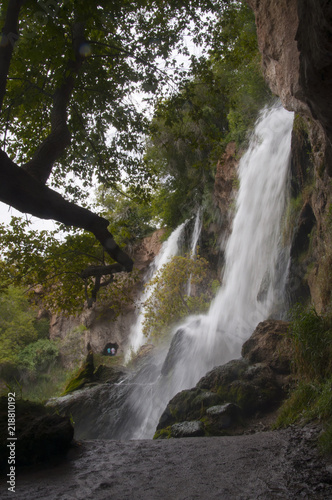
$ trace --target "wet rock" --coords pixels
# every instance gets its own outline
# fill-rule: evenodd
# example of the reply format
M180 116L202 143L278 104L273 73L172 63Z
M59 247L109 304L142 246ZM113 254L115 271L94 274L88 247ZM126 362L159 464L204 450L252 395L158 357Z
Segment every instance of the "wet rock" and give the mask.
M253 420L254 415L264 414L275 410L279 406L286 394L285 388L289 382L291 357L286 335L288 328L288 322L274 320L267 320L259 324L249 340L244 344L242 352L243 358L231 361L224 365L215 368L202 377L195 388L178 393L168 404L159 421L157 431L161 431L177 423L200 420L204 425L206 435L222 435L226 433L239 432L239 426L245 428L247 419Z
M158 374L157 364L153 357L154 350L153 345L143 357L130 368L118 367L102 367L95 372L93 382L85 385L80 389L61 397L49 399L47 406L53 408L61 415L71 416L75 423L75 439L131 439L133 425L144 420L144 416L139 412L139 403L146 399L151 390L150 384L154 383Z
M242 348L242 355L250 364L263 362L278 373L286 374L290 374L291 353L286 336L288 331L289 326L288 322L277 320L267 320L259 323L252 335L244 344Z
M184 352L188 349L188 345L191 341L191 337L186 336L185 331L186 330L180 329L175 334L172 340L165 360L161 370L161 374L166 377L173 369L177 364L179 360L183 359Z
M155 350L155 346L152 344L145 344L140 347L140 348L135 356L132 361L132 367L136 369L145 364L148 359L152 356Z
M157 428L157 430L167 427L177 422L196 420L203 416L206 408L216 405L222 402L218 394L210 391L207 391L196 388L197 389L185 390L180 392L170 401L160 418Z
M274 408L282 399L283 393L272 370L266 364L257 364L248 367L240 379L234 381L228 386L220 387L218 392L225 401L230 401L236 403L241 408L243 416L249 416L258 411L266 410L270 408Z
M198 421L185 421L171 426L171 437L175 438L194 437L204 436L205 432L204 433L204 428L202 422Z
M204 422L205 427L208 433L214 435L223 434L225 429L228 429L238 424L239 419L241 416L241 409L239 406L232 403L226 403L226 404L209 407L206 411L206 418Z
M15 435L16 439L15 454L16 465L29 465L50 460L66 454L71 444L74 434L74 430L69 418L54 414L48 414L44 405L28 401L17 399L15 404L16 408L15 415ZM0 468L4 468L7 464L8 452L7 444L8 430L8 406L7 397L1 397L0 402Z
M209 372L203 377L200 380L197 385L198 388L203 389L208 389L216 392L221 386L226 386L235 380L239 379L246 370L248 366L248 361L242 359L231 361L224 365L215 368Z
M236 157L236 142L230 142L226 147L225 152L222 156L221 160L217 163L216 169L214 190L213 193L214 201L220 212L220 217L223 231L230 233L230 206L234 197L234 188L237 178L238 159Z
M90 349L86 358L85 362L77 375L71 379L64 390L64 395L74 391L78 390L82 388L86 385L94 381L94 371L95 369L94 364L93 353Z
M106 382L109 383L116 383L123 379L127 375L127 370L123 367L111 367L103 365L99 365L95 371L93 376L95 381L102 383Z

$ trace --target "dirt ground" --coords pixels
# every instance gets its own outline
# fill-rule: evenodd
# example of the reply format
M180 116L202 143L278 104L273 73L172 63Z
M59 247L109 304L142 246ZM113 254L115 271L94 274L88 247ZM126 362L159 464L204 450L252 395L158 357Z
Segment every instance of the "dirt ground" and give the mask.
M279 431L258 432L254 434L229 437L191 438L163 440L122 441L84 441L72 449L65 460L57 465L26 469L17 474L15 495L8 490L4 480L0 486L0 499L33 500L53 500L57 499L72 500L195 500L203 500L297 499L332 499L332 464L320 457L313 443L318 431L314 428L308 427L302 430L295 428Z

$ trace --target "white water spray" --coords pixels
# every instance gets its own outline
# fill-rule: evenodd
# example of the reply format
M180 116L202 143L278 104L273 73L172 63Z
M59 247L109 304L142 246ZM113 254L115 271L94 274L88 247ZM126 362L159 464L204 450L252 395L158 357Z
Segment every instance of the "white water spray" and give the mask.
M144 398L140 396L140 401L131 401L136 411L138 428L134 429L132 437L137 439L152 437L160 416L170 399L179 391L193 387L204 374L215 366L220 365L240 356L242 344L251 334L259 322L269 317L280 304L287 273L288 262L286 249L282 248L280 237L282 216L285 209L293 114L279 107L263 111L257 124L247 152L240 161L239 170L240 187L237 198L236 213L233 222L232 232L226 247L226 255L223 283L207 315L188 318L186 322L177 330L178 340L177 355L171 371L167 377L161 375L156 383L147 385Z
M203 209L199 208L196 214L194 228L191 240L190 248L190 252L189 254L191 258L195 258L199 239L201 232L203 219L202 221L202 210ZM188 282L187 291L187 295L190 296L191 294L191 277Z
M179 253L183 234L187 221L185 221L172 232L168 239L164 242L160 251L151 264L146 280L146 282L153 278L153 277L169 259ZM139 349L147 340L143 333L143 324L145 313L145 309L144 304L148 298L152 295L154 288L149 286L142 294L139 300L139 309L136 323L132 325L129 340L129 346L126 352L125 358L125 362L128 362L132 354L137 352Z

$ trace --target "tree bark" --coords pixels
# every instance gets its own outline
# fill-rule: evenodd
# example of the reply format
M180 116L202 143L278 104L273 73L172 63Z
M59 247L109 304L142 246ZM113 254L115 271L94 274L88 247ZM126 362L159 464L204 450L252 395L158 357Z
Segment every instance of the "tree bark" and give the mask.
M2 31L0 45L0 109L1 111L5 93L8 74L15 43L18 39L18 20L21 6L24 4L24 0L9 0L6 15L4 27Z
M46 186L17 165L0 149L0 201L9 205L24 213L29 213L41 219L53 219L68 226L72 226L86 230L93 233L111 257L123 266L123 270L127 271L131 271L133 266L133 261L115 242L112 235L107 229L109 222L105 219L95 214L90 211L64 199L61 195Z
M75 83L75 79L84 61L84 57L80 51L80 47L85 43L84 30L84 24L80 22L76 22L73 27L73 46L75 59L68 61L67 66L63 72L68 75L64 80L60 87L55 90L53 97L53 105L51 113L51 132L40 145L32 156L31 160L22 167L37 179L44 183L48 180L55 162L59 159L71 142L71 135L68 127L67 118L67 109L71 98Z

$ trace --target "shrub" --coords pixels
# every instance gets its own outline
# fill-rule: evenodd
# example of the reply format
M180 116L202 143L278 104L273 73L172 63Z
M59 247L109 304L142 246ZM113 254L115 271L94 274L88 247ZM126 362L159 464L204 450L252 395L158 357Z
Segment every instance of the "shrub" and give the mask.
M145 303L145 316L143 324L143 333L148 337L152 337L155 339L163 337L175 323L182 318L192 314L202 313L206 311L213 297L213 293L211 287L208 277L208 262L204 259L198 256L194 259L189 256L175 256L158 271L155 276L146 286L151 289L151 294ZM194 293L190 294L188 286L189 282Z
M23 349L18 355L18 359L20 367L29 371L33 373L39 372L39 373L47 371L54 363L57 359L59 355L59 348L56 342L46 339L39 339L39 340L30 344Z
M290 337L293 347L294 353L294 367L297 374L301 377L307 380L323 380L331 374L332 362L332 324L331 319L328 315L322 316L318 315L314 308L306 309L301 305L296 305L293 309L291 314Z

